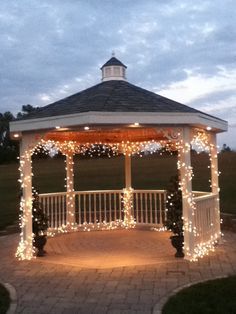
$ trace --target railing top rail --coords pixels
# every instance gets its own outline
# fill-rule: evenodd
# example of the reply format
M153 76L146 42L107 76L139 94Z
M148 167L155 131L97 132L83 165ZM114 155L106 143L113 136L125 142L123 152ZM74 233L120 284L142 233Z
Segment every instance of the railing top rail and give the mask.
M121 193L124 191L122 190L92 190L90 191L76 191L73 193L78 194L100 194L104 193L102 194L107 193L105 194L114 193Z
M210 195L208 194L212 192L200 191L192 191L192 194L198 194L199 196L206 195Z
M199 202L203 200L211 199L217 196L217 194L215 193L210 193L206 195L203 195L196 197L193 198L195 202Z
M156 190L142 189L134 189L133 192L136 193L164 193L167 191L165 190Z
M55 196L65 195L68 193L66 192L55 192L51 193L40 193L39 195L40 197Z
M100 194L119 193L123 193L123 189L119 190L101 190L81 191L77 191L73 192L77 195L84 194ZM211 198L217 195L209 192L193 191L193 197L194 201L200 201L206 199ZM163 194L167 191L165 190L157 190L151 189L153 190L143 189L134 189L133 192L136 193L161 193ZM38 195L41 197L58 196L62 196L67 194L67 192L55 192L51 193L42 193ZM196 196L194 196L194 194L199 194Z

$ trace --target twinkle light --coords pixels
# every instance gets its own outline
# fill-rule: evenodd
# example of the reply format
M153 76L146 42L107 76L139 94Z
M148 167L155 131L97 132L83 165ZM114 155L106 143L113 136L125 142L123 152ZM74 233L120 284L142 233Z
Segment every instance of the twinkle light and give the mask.
M192 235L196 244L192 253L186 243L184 243L185 251L190 260L196 260L200 257L207 255L209 251L214 250L215 245L219 237L219 233L215 233L209 241L199 241L199 237L200 231L195 222L196 208L192 193L188 191L187 186L192 179L193 175L192 167L187 165L180 157L190 153L191 146L195 145L200 150L208 151L209 155L211 161L218 157L213 153L214 145L210 143L209 135L203 130L195 130L190 143L185 143L180 138L180 132L176 139L155 141L155 140L131 142L127 141L116 143L78 143L74 141L66 141L62 142L51 140L47 140L41 139L36 146L25 151L20 158L20 178L19 180L22 191L31 185L32 169L32 165L30 172L25 170L27 165L31 162L31 156L34 154L45 153L52 157L60 152L67 157L67 174L66 178L67 200L67 223L56 229L48 228L48 235L52 236L58 233L63 233L81 230L85 231L98 230L111 230L119 227L126 228L131 228L135 227L135 221L132 215L133 209L133 189L129 188L123 189L123 197L122 199L124 216L124 220L118 220L110 222L94 223L85 223L81 225L75 224L74 207L75 198L73 183L73 155L78 154L89 156L105 156L112 157L120 154L132 156L137 155L141 157L146 154L161 153L165 150L170 153L174 151L178 151L178 160L177 167L185 175L180 179L179 187L182 192L183 198L187 203L190 209L190 216L186 217L183 216L184 227L184 231ZM32 244L34 237L33 233L25 239L25 229L29 220L32 220L32 199L25 200L23 194L20 203L20 226L22 231L20 235L20 241L17 249L16 256L21 260L33 258L35 253ZM211 163L211 169L215 174L219 175L212 162ZM211 221L211 227L213 231L215 227ZM158 232L166 229L157 229ZM216 189L216 183L212 184ZM83 129L89 130L88 126Z
M130 186L130 188L124 188L123 191L123 196L122 201L124 208L123 210L124 214L124 226L127 228L133 228L135 227L135 223L134 219L132 215L133 209L133 190Z

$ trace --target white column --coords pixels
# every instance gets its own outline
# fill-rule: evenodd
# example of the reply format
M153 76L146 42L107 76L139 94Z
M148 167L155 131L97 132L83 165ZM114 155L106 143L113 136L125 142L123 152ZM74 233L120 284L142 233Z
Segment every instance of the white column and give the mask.
M74 168L73 153L69 152L66 155L66 181L67 195L66 193L67 201L67 225L68 227L73 229L73 227L75 223L75 204L74 185Z
M126 227L130 227L133 223L133 193L131 185L131 155L128 154L128 152L126 152L125 157L125 189L123 190L124 196L123 195L124 211L124 222L126 226Z
M36 144L33 135L23 135L20 144L20 179L22 195L21 194L20 211L21 211L20 218L20 228L21 226L20 242L17 249L16 255L20 260L28 259L28 260L32 258L34 253L33 246L32 218L32 177L31 158L31 154L30 149Z
M180 175L182 191L183 216L184 226L184 246L185 258L190 260L193 255L194 251L194 232L193 234L194 205L192 197L192 175L190 142L190 128L187 127L183 128L182 142L182 146L179 150L178 155L178 163Z
M218 158L217 153L216 134L212 133L210 137L210 153L211 173L211 187L212 193L216 194L215 209L215 217L214 221L215 237L220 236L221 231L220 226L220 215L219 196L219 188L218 169Z
M125 156L125 185L126 189L131 188L131 156L127 154Z

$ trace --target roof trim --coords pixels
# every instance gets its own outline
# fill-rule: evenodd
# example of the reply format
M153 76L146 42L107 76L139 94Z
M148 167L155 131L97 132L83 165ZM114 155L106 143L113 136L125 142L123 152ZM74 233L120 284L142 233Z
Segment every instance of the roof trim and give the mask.
M20 120L10 122L10 132L38 131L48 129L53 129L57 126L64 127L71 127L89 125L125 125L137 122L144 125L171 125L175 126L178 125L187 125L205 128L210 127L217 132L227 131L228 127L228 123L225 121L200 112L191 112L187 113L173 112L174 113L166 112L114 112L95 112L92 111L88 112L68 115L54 116L36 119Z

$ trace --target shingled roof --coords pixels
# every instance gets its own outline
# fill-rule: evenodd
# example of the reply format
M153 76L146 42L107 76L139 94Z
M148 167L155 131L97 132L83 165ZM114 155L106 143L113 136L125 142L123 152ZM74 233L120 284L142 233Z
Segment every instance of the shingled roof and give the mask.
M200 113L200 111L187 106L154 93L129 83L126 81L112 80L103 82L92 87L41 108L23 118L24 119L35 119L54 116L68 115L87 112L151 112L182 113Z
M121 61L114 57L110 58L101 68L102 69L106 66L122 66L126 68L128 67L124 65Z

